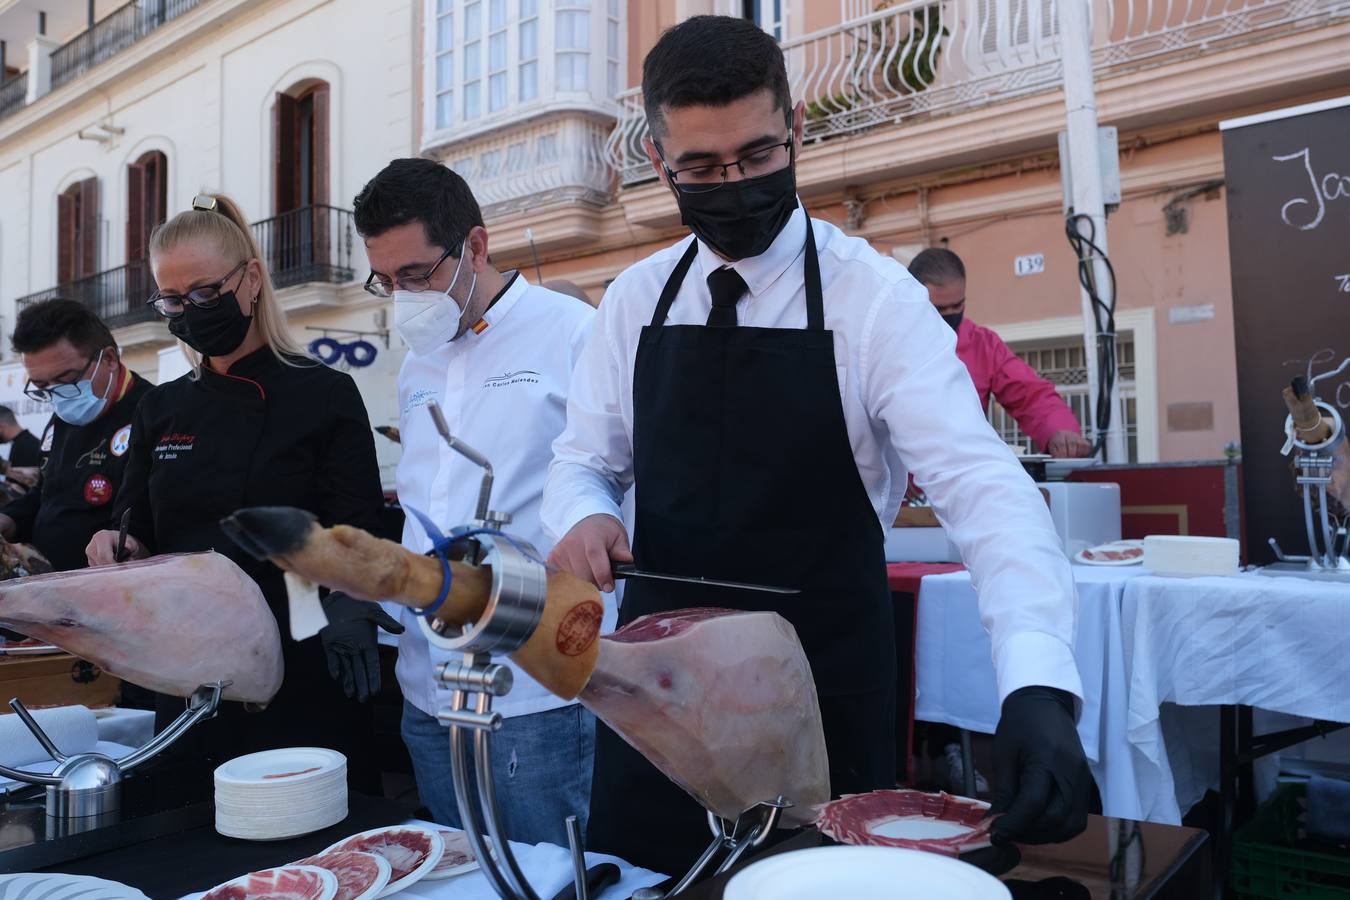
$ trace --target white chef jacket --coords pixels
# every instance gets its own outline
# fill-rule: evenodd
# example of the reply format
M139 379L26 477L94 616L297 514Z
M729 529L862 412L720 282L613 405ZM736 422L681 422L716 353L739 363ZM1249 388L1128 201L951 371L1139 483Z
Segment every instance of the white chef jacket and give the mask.
M517 272L483 319L487 327L466 333L425 356L408 352L399 375L400 429L403 448L396 476L400 503L428 515L443 531L473 521L483 470L444 445L425 406L434 401L439 404L451 433L485 455L495 470L491 509L510 514L513 520L502 529L531 543L545 557L553 547L540 526L539 509L553 442L564 426L568 382L594 318L594 309L580 300L535 286ZM396 673L405 698L430 716L449 705L451 690L434 678L436 664L459 659L461 654L431 647L418 625L416 613L405 607L399 611L406 630L400 637ZM509 695L494 700L494 709L511 718L567 705L513 665L514 685ZM432 544L412 515L407 516L402 544L420 554ZM606 630L612 630L615 613L613 599L606 596Z
M859 475L884 529L893 523L911 471L927 494L950 540L959 548L978 592L982 620L991 637L1001 700L1020 687L1040 684L1082 695L1072 653L1076 608L1073 580L1045 502L1008 447L987 423L968 372L955 354L956 335L929 302L927 290L897 262L827 222L812 219L824 295L825 328L831 330L846 427ZM633 481L633 370L641 329L649 324L663 287L692 236L629 267L610 285L572 380L566 428L556 442L542 509L544 528L556 539L589 514L619 515L619 498ZM731 264L747 283L749 292L736 304L739 325L805 329L807 316L803 268L806 213L800 205L766 253ZM704 325L712 305L705 278L725 262L703 243L670 309L666 325Z

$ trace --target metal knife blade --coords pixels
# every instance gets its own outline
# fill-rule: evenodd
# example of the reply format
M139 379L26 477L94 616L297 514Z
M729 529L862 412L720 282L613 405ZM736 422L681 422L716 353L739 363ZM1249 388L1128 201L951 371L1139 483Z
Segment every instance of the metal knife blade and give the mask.
M126 544L130 522L131 508L129 506L121 516L119 530L119 534L115 557L115 561L119 563L126 561Z
M720 588L766 592L780 594L800 594L800 589L704 578L696 576L683 576L639 570L634 565L622 564L613 567L613 574L616 579L631 578L645 578Z

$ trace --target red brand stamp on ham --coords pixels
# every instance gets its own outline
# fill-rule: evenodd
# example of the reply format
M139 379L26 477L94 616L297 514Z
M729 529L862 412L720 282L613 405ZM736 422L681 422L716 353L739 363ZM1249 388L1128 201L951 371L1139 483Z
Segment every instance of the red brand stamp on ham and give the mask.
M556 636L556 645L559 652L567 656L577 656L588 650L598 637L603 613L603 606L595 601L586 601L576 605L560 622Z
M866 794L848 795L820 806L816 822L822 833L842 843L861 846L876 846L914 849L954 857L966 852L991 845L988 833L994 819L986 817L989 806L979 802L942 793L932 794L911 790L880 790Z

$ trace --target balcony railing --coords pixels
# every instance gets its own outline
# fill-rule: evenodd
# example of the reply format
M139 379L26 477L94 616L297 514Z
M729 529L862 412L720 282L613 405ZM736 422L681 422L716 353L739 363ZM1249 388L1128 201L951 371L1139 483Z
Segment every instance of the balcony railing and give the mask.
M793 98L807 101L806 138L819 140L919 118L963 111L1060 87L1062 75L1057 20L1060 0L903 0L887 8L783 43ZM1093 65L1100 78L1253 41L1289 30L1310 28L1348 17L1345 0L1091 0ZM619 94L620 118L606 145L606 156L627 185L653 177L642 143L647 131L640 87Z
M520 128L505 130L455 146L444 162L470 183L486 217L495 218L555 200L580 201L603 207L611 199L614 187L613 174L605 158L605 145L614 119L575 113L566 113Z
M351 211L327 206L310 206L254 223L252 227L272 276L274 287L281 288L306 283L345 283L353 280L352 249L354 230ZM143 322L157 320L158 316L145 304L157 287L147 261L141 260L16 299L17 309L39 301L57 298L76 300L90 309L112 329Z
M0 119L18 111L26 105L27 78L24 73L0 83Z
M15 303L19 310L33 303L56 298L76 300L90 309L110 328L119 328L140 322L156 320L157 314L144 303L156 288L148 263L143 260L105 271L20 298Z
M51 86L53 90L79 77L92 68L108 60L166 23L195 8L207 0L133 0L99 21L94 26L52 52L51 57Z
M314 205L287 212L252 224L254 234L270 270L274 286L280 288L306 283L344 283L353 280L352 253L354 230L351 211L324 205Z

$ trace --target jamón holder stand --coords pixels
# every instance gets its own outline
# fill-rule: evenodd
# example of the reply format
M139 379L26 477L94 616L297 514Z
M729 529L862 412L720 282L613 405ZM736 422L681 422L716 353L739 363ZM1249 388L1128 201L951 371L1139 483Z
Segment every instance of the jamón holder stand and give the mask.
M1330 436L1317 444L1308 444L1298 438L1292 415L1286 418L1285 427L1287 438L1283 452L1287 455L1293 449L1297 483L1302 489L1303 516L1309 549L1309 555L1286 555L1274 537L1268 542L1281 563L1302 563L1309 571L1350 573L1350 560L1346 559L1347 545L1350 541L1350 532L1343 523L1334 523L1329 507L1328 487L1331 483L1337 449L1345 435L1343 419L1335 407L1317 399L1316 404L1322 416L1333 425Z
M128 772L157 755L174 743L196 724L215 715L224 689L231 683L227 681L202 685L193 694L186 709L163 731L143 746L119 760L102 753L90 751L67 756L56 745L18 699L11 699L10 706L57 765L51 774L32 772L0 765L0 776L16 781L46 786L46 811L50 836L67 836L116 823L120 816L121 783Z
M540 620L547 594L547 568L527 542L501 534L500 528L510 522L509 515L489 510L493 473L487 458L451 434L437 404L429 407L435 426L448 446L484 470L474 522L452 530L443 551L449 559L491 568L492 584L486 608L477 622L460 628L419 616L419 624L431 645L463 654L461 662L439 665L436 678L453 689L450 706L438 712L437 718L448 725L453 782L461 824L482 870L497 894L505 900L540 900L514 858L504 827L492 775L492 734L503 726L502 715L492 708L494 698L507 695L512 688L512 670L491 660L493 656L513 653L528 640ZM575 815L565 820L574 863L577 900L589 900L580 830ZM434 541L439 537L432 522L424 521Z

